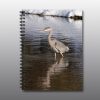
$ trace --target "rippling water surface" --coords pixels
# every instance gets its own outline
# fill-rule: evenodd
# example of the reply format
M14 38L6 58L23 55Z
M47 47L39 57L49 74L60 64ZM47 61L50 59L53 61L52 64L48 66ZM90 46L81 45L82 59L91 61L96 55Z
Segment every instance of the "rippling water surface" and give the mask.
M25 15L25 35L22 36L22 69L21 73L22 75L21 84L22 90L27 91L82 91L83 89L83 50L82 31L82 20L74 21L70 19L69 19L57 17L52 17L46 16L48 17L42 17L34 15ZM55 37L66 45L69 46L70 50L68 53L65 53L63 59L60 54L57 54L57 57L55 61L55 59L53 50L50 47L48 43L48 33L40 32L37 30L43 29L49 26L53 28L53 37Z

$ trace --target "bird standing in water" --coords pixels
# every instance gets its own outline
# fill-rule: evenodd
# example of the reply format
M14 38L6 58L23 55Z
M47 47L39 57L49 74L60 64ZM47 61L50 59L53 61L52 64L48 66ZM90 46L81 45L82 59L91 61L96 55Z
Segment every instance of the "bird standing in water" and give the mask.
M64 44L55 38L52 38L52 31L53 31L51 27L47 27L45 28L41 31L48 32L49 33L48 38L48 40L49 44L54 51L55 53L55 59L56 57L56 53L60 53L63 58L65 56L62 54L69 51L69 47Z

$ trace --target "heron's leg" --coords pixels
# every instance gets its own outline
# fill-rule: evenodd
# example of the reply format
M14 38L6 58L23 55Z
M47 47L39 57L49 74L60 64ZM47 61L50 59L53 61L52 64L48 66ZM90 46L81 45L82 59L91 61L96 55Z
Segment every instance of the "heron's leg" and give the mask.
M55 54L55 61L56 59L56 52Z

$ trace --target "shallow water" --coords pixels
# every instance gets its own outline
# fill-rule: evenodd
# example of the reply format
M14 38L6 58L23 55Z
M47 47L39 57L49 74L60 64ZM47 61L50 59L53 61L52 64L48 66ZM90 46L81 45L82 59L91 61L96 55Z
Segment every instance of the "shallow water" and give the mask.
M26 15L25 18L25 34L21 37L22 39L22 61L21 80L21 86L22 90L27 91L82 91L83 89L83 50L82 31L82 21L80 20L76 21L69 19L57 17L52 17L46 16L48 17L42 17L34 15ZM57 54L57 58L55 59L54 55L54 51L50 48L48 41L48 33L38 31L41 29L43 29L49 26L53 28L53 37L55 37L66 45L70 48L70 51L67 53L65 53L63 59L60 54Z

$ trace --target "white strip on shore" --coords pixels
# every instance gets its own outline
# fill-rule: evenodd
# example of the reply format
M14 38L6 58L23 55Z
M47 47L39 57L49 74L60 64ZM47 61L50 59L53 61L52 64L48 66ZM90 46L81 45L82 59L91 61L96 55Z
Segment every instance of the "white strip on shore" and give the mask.
M78 16L82 16L82 11L80 10L25 10L26 13L37 14L43 15L46 16L44 15L51 16L49 15L54 16L58 16L61 17L59 16L65 17L69 17Z

